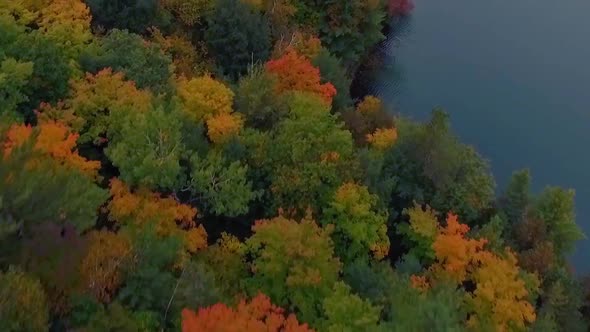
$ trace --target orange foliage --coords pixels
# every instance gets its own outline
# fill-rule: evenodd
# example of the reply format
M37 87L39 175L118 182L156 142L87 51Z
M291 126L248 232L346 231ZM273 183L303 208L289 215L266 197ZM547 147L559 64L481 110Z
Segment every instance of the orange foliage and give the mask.
M205 46L201 43L193 44L188 37L181 35L173 35L165 36L156 28L149 29L152 34L153 40L167 53L171 55L173 61L175 73L179 76L190 77L197 75L203 75L212 65L207 57L207 51Z
M89 248L87 253L81 264L80 270L82 282L86 289L101 302L109 302L122 282L122 269L131 257L131 245L129 240L122 235L106 231L94 231L89 236Z
M430 287L430 285L426 277L422 276L412 275L410 278L410 282L412 287L423 292L426 292Z
M206 121L207 125L207 131L209 138L213 143L217 144L227 142L231 138L238 134L242 128L244 122L242 118L237 114L222 113L217 115L210 118Z
M277 76L278 80L276 88L278 93L283 93L289 91L296 91L309 92L317 94L330 105L337 92L334 86L330 83L321 84L320 72L318 68L314 67L306 57L299 54L292 48L289 48L281 58L267 62L266 69Z
M100 165L100 161L89 161L79 155L75 149L78 135L70 132L69 128L62 124L57 122L47 122L41 124L35 128L36 135L35 140L34 149L52 158L62 165L76 169L89 176L96 177ZM4 144L4 157L6 158L14 148L23 144L30 138L33 133L33 129L27 125L13 125L9 130L7 134L7 138Z
M201 224L197 226L194 220L197 213L196 209L188 205L182 204L172 197L167 198L163 198L158 194L145 189L139 189L134 193L121 181L114 178L111 182L111 190L112 200L108 203L109 219L121 223L133 223L138 225L142 225L148 222L155 222L158 235L164 237L174 235L179 235L184 239L185 249L189 252L193 253L207 246L207 233Z
M379 128L372 134L367 134L366 140L376 149L380 151L384 151L392 147L395 143L398 137L397 131L395 128L391 128L383 129Z
M455 282L460 283L466 279L469 266L477 260L479 252L483 250L483 246L488 242L484 239L476 240L466 238L465 235L470 229L467 225L459 223L456 215L449 213L447 217L447 226L441 229L432 246L435 252L437 263L431 267L436 273L441 273L450 278Z
M283 309L273 305L268 297L263 294L260 294L248 302L241 300L236 309L230 308L223 304L219 303L209 307L199 309L197 313L187 309L182 310L182 332L240 332L244 331L255 332L303 332L314 331L308 328L307 324L300 325L295 316L291 314L285 317Z
M77 53L82 51L82 47L92 39L90 26L91 20L90 10L82 0L54 0L41 10L41 16L38 24L41 31L45 33L48 37L65 46L75 48Z

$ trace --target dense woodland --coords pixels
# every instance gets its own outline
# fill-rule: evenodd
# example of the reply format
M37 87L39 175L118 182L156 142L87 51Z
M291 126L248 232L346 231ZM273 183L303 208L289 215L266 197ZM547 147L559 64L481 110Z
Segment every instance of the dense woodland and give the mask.
M488 163L473 148L458 141L443 110L435 109L429 122L419 123L397 116L372 95L354 99L349 92L354 69L384 37L382 32L388 21L413 9L408 1L391 0L0 0L0 331L445 331L587 331L590 285L577 278L567 261L577 241L585 237L575 223L573 191L552 186L533 194L528 170L516 171L506 188L496 188Z

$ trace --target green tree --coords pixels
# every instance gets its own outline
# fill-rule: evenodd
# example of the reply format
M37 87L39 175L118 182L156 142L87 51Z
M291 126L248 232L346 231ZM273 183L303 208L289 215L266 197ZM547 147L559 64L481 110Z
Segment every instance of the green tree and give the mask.
M555 250L558 255L564 255L570 253L574 248L576 242L585 238L585 236L575 222L575 213L574 200L575 192L572 190L567 190L557 187L548 187L540 194L535 203L534 211L535 215L546 223L548 235L553 243Z
M90 8L92 15L94 25L101 26L107 29L116 28L123 29L127 29L133 32L140 33L144 32L149 27L163 23L163 13L160 12L158 0L85 0Z
M208 17L205 38L207 44L223 74L228 76L235 80L241 75L247 72L248 66L266 61L270 53L271 42L269 24L267 18L244 2L239 0L218 0L213 13Z
M329 235L330 231L320 228L312 219L305 219L300 222L278 217L274 219L258 221L253 227L254 234L246 241L248 255L252 258L251 269L254 273L245 281L250 294L255 294L261 291L269 296L273 302L297 312L297 316L303 321L311 323L319 323L320 314L319 309L322 300L332 292L332 287L337 280L341 264L333 254L333 245Z
M288 109L284 99L277 95L275 90L276 78L257 67L247 75L242 77L239 82L234 102L235 110L245 116L245 122L247 126L262 130L270 130L281 120L286 117L288 113Z
M396 182L396 187L392 201L406 207L410 202L415 201L421 204L427 204L441 213L452 211L461 216L464 221L473 222L481 215L483 211L489 208L494 200L494 181L487 162L471 147L460 143L455 135L450 130L448 115L437 108L433 112L431 120L425 124L418 124L403 120L398 121L397 126L399 134L399 140L385 157L385 167L382 174L383 181L393 178Z
M323 300L323 307L325 318L321 325L324 327L325 331L335 332L354 331L379 331L380 328L378 324L381 310L379 307L375 307L369 302L350 292L350 287L341 281L334 284L333 293Z
M99 46L97 52L89 51L83 54L80 61L83 69L89 72L95 73L104 68L112 68L113 71L119 71L124 73L127 79L135 82L138 88L143 89L149 89L156 94L169 92L171 89L169 82L172 72L172 61L170 57L164 53L156 43L147 42L138 35L129 32L124 30L113 29L104 38L99 41Z
M196 153L191 159L191 165L192 167L190 185L191 190L206 210L215 215L222 215L234 217L248 212L249 203L256 197L256 193L252 189L251 183L247 178L248 167L243 165L238 161L230 162L225 159L221 153L214 151L210 151L204 159Z
M352 100L350 94L351 81L347 73L345 68L339 59L326 50L322 50L312 61L313 65L320 69L321 77L322 78L321 83L332 83L336 89L337 93L333 98L332 105L332 110L336 112L341 112L353 105L352 104Z
M166 110L162 105L146 113L131 113L122 120L120 134L113 138L105 153L115 166L119 168L121 178L130 185L140 185L155 189L159 188L166 189L174 189L178 187L181 181L180 177L182 168L179 161L185 149L182 143L181 130L182 126L179 113L175 110Z
M518 171L513 173L509 183L503 195L500 200L500 204L509 221L513 224L515 224L523 220L526 210L530 203L530 194L531 178L529 170L524 170Z
M367 259L371 253L375 259L383 259L389 253L389 239L387 235L387 215L376 208L377 199L376 195L371 195L366 187L350 183L345 183L337 190L331 203L324 211L324 216L321 220L324 225L334 225L333 237L338 256L347 262L357 259Z
M7 332L30 331L35 332L48 331L49 325L49 316L47 300L41 284L37 279L35 279L14 267L10 267L8 271L0 274L0 329Z
M353 143L350 133L342 128L342 124L329 111L323 100L314 95L302 93L295 93L289 102L290 110L290 116L279 124L273 131L272 142L268 145L265 154L264 166L270 176L270 198L272 203L267 207L269 212L273 213L278 208L290 209L294 208L300 211L305 211L308 207L317 212L329 204L336 189L343 183L351 180L355 169L355 162L353 158Z
M28 101L25 88L28 85L33 73L33 62L20 62L12 58L8 58L3 60L0 65L0 114L4 114L8 112L15 112L20 103Z

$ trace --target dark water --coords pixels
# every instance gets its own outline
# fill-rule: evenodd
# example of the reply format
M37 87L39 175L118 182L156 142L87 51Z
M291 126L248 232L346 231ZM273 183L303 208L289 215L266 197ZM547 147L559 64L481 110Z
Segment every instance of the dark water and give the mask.
M411 17L398 23L381 50L385 56L385 62L372 77L369 89L403 114L424 121L434 106L443 106L451 115L453 127L464 142L474 145L491 163L499 188L503 188L514 169L531 168L534 190L538 191L547 185L565 186L576 189L577 221L586 234L590 235L590 78L590 0L492 0L484 1L462 0L415 0L416 7ZM590 272L590 240L580 241L572 261L578 273Z

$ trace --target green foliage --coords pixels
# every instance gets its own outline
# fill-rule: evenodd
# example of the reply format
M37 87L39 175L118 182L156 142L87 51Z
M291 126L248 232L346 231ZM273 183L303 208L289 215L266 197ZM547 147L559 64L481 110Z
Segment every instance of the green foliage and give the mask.
M409 218L409 223L403 223L398 226L397 232L405 236L408 242L407 245L410 249L409 254L417 258L426 264L430 264L434 261L435 257L434 249L432 247L438 232L438 223L436 211L431 210L428 206L424 208L416 204L412 208L406 209L403 211Z
M166 312L167 305L173 293L176 281L171 271L178 258L178 253L182 246L181 239L172 236L163 238L155 234L155 228L150 226L140 229L132 230L133 244L135 260L133 264L127 267L125 286L120 290L118 297L121 302L133 310L150 311L157 313L159 319L162 320Z
M181 171L180 159L184 152L184 147L182 143L181 123L178 111L165 109L161 106L146 113L129 113L120 124L120 134L112 139L110 146L104 151L114 165L119 168L121 178L130 185L140 185L155 189L159 188L166 189L173 189L179 187Z
M287 209L295 208L301 211L310 208L314 211L319 211L321 207L327 206L337 188L346 181L351 179L354 168L352 139L350 133L342 128L342 124L330 113L325 104L320 98L310 94L298 93L293 96L289 102L290 110L290 117L279 123L273 131L272 143L267 146L265 165L270 177L271 203L266 210L273 213L280 207Z
M11 77L8 83L13 85L12 90L6 90L7 96L3 96L0 100L11 97L11 102L19 104L19 111L29 120L34 118L33 110L42 102L54 103L65 96L68 90L68 83L71 73L68 61L61 49L38 31L26 32L11 19L5 16L0 16L0 35L4 35L0 40L0 60L3 60L2 67L2 72L6 71ZM28 62L33 64L32 77L28 80L30 68ZM13 58L18 63L10 62L4 63L5 58ZM15 94L14 88L19 89L25 95Z
M430 121L425 124L418 124L400 120L398 124L399 139L395 146L386 157L386 166L381 177L385 179L395 178L397 185L394 194L394 201L403 200L407 202L414 200L421 204L427 204L441 213L452 211L460 216L462 220L472 222L478 218L484 210L489 208L494 198L494 181L490 172L488 163L477 154L474 149L459 142L457 138L450 130L448 116L440 110L435 110Z
M28 101L28 98L24 89L29 82L33 73L33 62L20 62L12 58L8 58L3 60L0 65L0 114L17 110L17 106L22 103Z
M336 112L341 112L352 105L352 100L350 94L350 89L351 81L347 74L346 70L339 59L326 50L322 50L312 61L313 65L320 69L321 77L322 78L321 83L332 83L336 89L337 93L333 98L332 105L332 110Z
M192 168L190 186L193 194L197 196L199 200L206 210L215 215L222 215L234 217L248 212L248 204L256 197L256 193L252 190L251 185L246 176L248 170L247 166L243 166L239 161L229 162L218 152L212 151L204 158L200 157L196 153L191 159L191 164Z
M540 195L537 199L535 205L535 214L546 223L548 234L555 247L556 253L561 254L566 254L572 251L576 242L585 238L585 236L575 222L574 197L575 194L573 190L567 190L556 187L547 187Z
M101 26L108 29L114 28L123 29L127 29L133 32L140 33L144 32L148 27L160 25L163 21L163 13L160 12L159 5L157 0L85 0L91 11L94 25Z
M8 332L31 331L31 332L44 331L48 331L49 323L49 318L48 307L46 297L40 282L14 267L10 267L8 271L4 273L0 272L0 330Z
M179 314L183 308L189 308L196 309L210 306L221 301L222 297L220 290L216 286L215 274L209 266L201 262L195 261L191 261L184 269L178 281L178 285L172 303L176 314ZM224 273L227 271L219 271Z
M124 73L127 79L135 82L138 88L143 89L149 89L157 94L169 92L171 89L169 82L172 72L171 66L172 62L171 58L163 52L157 44L145 41L140 36L127 31L114 29L109 32L107 36L100 40L98 50L94 52L89 51L83 54L80 61L84 70L95 73L104 68L111 68L115 71L119 71Z
M503 236L505 235L506 223L499 215L494 215L488 222L482 226L478 226L473 229L472 233L472 237L476 239L487 239L486 247L487 249L496 253L500 254L505 251L506 244Z
M76 171L58 166L55 161L35 155L29 143L24 146L13 150L9 158L4 158L0 164L0 219L9 224L17 224L26 229L37 223L50 221L59 223L68 222L76 227L80 232L94 225L97 217L98 210L108 197L107 192L95 185L91 179ZM33 158L39 161L35 167L25 167L26 163Z
M252 258L251 269L253 275L246 280L247 288L251 296L261 291L272 299L272 302L295 311L299 319L310 323L319 322L320 313L318 309L324 297L331 293L333 284L337 281L340 265L338 259L333 256L333 246L330 236L329 231L318 227L313 220L306 219L298 222L280 217L267 221L258 221L253 228L254 234L246 242L248 253Z
M271 42L269 24L267 18L242 1L238 0L218 0L212 13L208 18L205 39L210 50L223 74L235 80L241 75L245 74L249 66L266 61L270 53Z
M283 98L276 94L275 89L276 79L260 68L254 68L248 75L241 78L238 86L234 103L235 110L245 116L245 122L247 126L262 130L271 130L281 120L287 116L288 110Z
M147 332L156 330L158 326L158 322L153 313L145 311L133 313L119 303L115 302L106 307L91 298L81 297L77 300L70 315L70 319L69 323L75 327L91 332L112 331L130 331Z
M370 194L366 187L348 183L338 189L331 203L323 212L324 216L321 220L323 225L334 225L334 231L332 236L334 240L337 254L345 263L358 259L367 259L372 251L377 260L383 258L389 252L389 240L387 236L387 215L376 209L377 197Z
M324 314L326 318L322 325L324 330L332 332L357 331L375 331L379 330L378 322L380 317L380 308L374 306L369 302L350 292L350 287L342 282L337 282L334 286L333 293L329 296L325 298L323 302Z
M531 178L529 170L522 170L513 173L509 183L500 201L503 210L510 222L514 224L520 222L523 218L527 208L530 203L530 194Z

